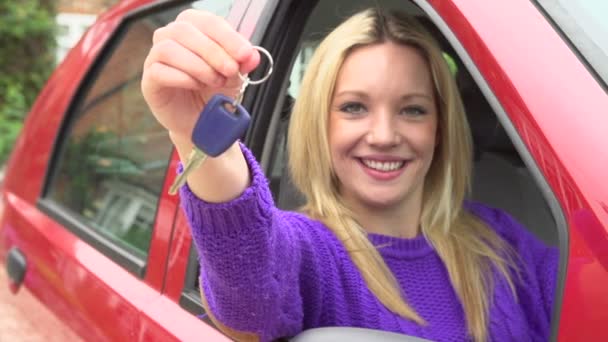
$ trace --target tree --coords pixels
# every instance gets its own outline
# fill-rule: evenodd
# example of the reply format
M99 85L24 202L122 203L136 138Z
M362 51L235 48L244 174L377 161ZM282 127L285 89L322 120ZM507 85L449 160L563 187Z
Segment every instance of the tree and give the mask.
M55 0L0 0L0 66L0 165L4 164L12 148L14 142L22 126L26 115L53 68L55 64Z

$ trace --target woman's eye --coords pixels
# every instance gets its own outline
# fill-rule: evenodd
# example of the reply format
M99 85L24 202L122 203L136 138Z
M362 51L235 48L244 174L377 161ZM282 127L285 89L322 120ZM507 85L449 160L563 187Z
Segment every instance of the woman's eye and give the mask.
M420 106L410 106L403 108L401 112L402 114L412 116L420 116L426 114L427 112L425 108Z
M340 107L340 110L347 113L354 114L361 114L365 112L366 108L360 103L346 103Z

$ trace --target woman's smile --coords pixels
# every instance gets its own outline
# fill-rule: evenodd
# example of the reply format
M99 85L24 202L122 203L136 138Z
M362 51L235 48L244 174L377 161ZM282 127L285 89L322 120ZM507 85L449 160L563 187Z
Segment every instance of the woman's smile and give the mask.
M356 158L364 171L372 178L381 181L387 181L392 180L400 176L405 170L407 166L407 160L390 157L387 157L387 159L374 157L376 158Z

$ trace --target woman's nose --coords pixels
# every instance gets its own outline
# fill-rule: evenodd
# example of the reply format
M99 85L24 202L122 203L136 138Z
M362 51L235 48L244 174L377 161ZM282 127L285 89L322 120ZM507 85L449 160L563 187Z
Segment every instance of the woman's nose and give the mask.
M372 118L367 136L367 142L371 145L386 147L387 146L391 147L400 143L400 136L398 133L396 124L393 119L393 115L385 112L378 113L372 114Z

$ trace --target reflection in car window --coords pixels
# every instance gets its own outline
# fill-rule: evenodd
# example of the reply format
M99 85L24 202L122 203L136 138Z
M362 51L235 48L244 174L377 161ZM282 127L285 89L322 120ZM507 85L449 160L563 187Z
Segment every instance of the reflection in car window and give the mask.
M56 166L55 173L49 187L49 197L74 214L82 221L114 245L142 260L146 258L151 238L157 205L171 154L172 146L167 133L152 116L141 94L140 85L143 62L151 46L153 31L175 19L176 15L187 7L200 7L202 0L188 5L170 9L135 21L126 27L123 35L73 114ZM231 2L205 1L213 4L219 13L229 13Z
M605 17L608 13L608 2L597 0L538 0L538 2L557 24L593 68L606 83L608 83L608 22Z

